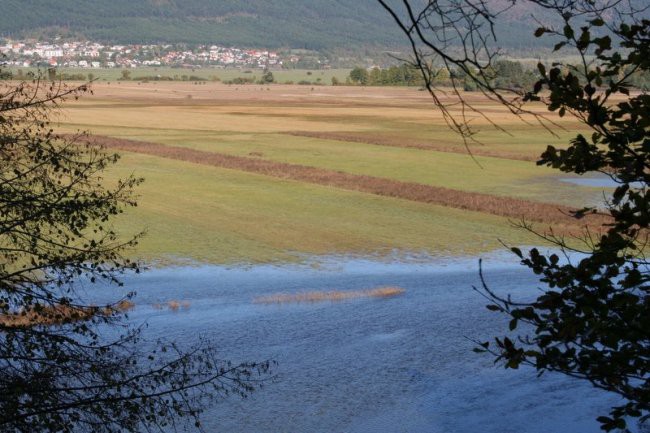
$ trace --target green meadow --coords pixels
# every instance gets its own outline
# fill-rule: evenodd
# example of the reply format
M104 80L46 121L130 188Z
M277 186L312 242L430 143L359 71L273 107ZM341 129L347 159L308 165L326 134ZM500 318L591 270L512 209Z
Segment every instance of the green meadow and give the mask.
M147 179L139 189L139 205L117 220L117 227L124 233L135 233L143 229L147 232L138 249L138 256L164 263L181 262L186 259L225 264L302 260L307 255L349 254L374 256L378 258L413 254L442 255L460 255L492 250L499 247L498 238L517 243L533 242L523 231L513 230L503 218L404 200L388 198L291 181L279 180L263 176L134 154L126 154L112 176L125 176L134 171Z
M472 144L474 149L490 150L492 156L470 156L457 136L448 130L425 94L414 89L368 88L329 88L313 91L302 86L270 86L270 90L240 89L213 83L203 86L175 83L137 85L96 84L95 95L70 104L59 118L59 129L65 132L84 130L97 134L219 153L448 188L462 192L475 192L578 207L586 201L597 201L601 191L560 182L558 173L535 165L533 160L548 144L561 145L571 134L559 128L556 137L537 125L525 124L482 100L509 134L498 133L477 119L481 144ZM132 173L147 180L138 190L139 205L115 221L123 233L148 232L132 255L167 264L187 260L217 263L247 263L297 261L311 255L346 254L393 258L413 254L443 256L476 254L501 248L500 240L511 244L536 244L540 241L505 218L478 211L470 211L353 191L132 152L124 152L120 164L109 172L107 182ZM432 148L416 148L403 145L416 142ZM372 143L378 136L383 144Z
M207 81L228 81L239 77L244 78L251 78L255 81L261 80L264 71L258 68L192 68L152 67L127 69L132 80L142 79L146 77L150 78L158 76L173 78L177 80L182 80L184 75L188 80L191 75ZM279 83L307 81L316 84L332 85L332 77L336 77L340 82L344 82L349 75L350 69L309 70L303 69L272 70L275 80ZM122 78L122 68L69 68L64 67L56 69L59 73L67 75L82 75L87 78L90 74L92 78L101 81L116 81ZM38 68L14 68L10 70L16 73L20 70L25 74L29 72L38 73Z

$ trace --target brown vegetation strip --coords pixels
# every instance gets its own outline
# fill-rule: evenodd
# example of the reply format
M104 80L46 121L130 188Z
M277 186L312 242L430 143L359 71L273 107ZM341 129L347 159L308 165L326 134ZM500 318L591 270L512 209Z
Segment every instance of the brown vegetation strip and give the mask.
M333 291L325 292L321 291L292 294L278 294L262 297L258 297L253 300L254 303L263 304L277 304L292 303L336 301L341 301L362 298L385 298L394 297L403 294L405 290L399 287L383 287L374 289L355 291Z
M413 139L384 135L377 135L369 133L338 132L291 131L286 133L288 135L337 141L361 143L375 145L436 151L448 153L455 153L468 154L467 149L461 145L451 145L439 143L420 141ZM538 159L531 155L525 155L518 153L500 151L483 147L471 146L471 153L476 156L482 156L524 161L535 161Z
M182 308L186 310L190 308L191 302L187 301L172 300L164 303L156 303L152 305L154 309L158 310L162 310L166 308L172 311L177 311Z
M38 325L57 325L87 320L99 315L104 316L108 316L133 309L136 306L131 301L123 300L115 305L102 307L82 307L63 305L48 306L38 305L13 313L5 314L0 314L0 325L9 328L21 328L30 327Z
M522 219L560 226L576 227L586 225L569 216L571 209L564 206L480 193L455 190L447 188L343 172L253 158L202 151L188 148L102 136L91 136L85 139L91 143L103 145L111 149L133 152L270 176L277 178L292 180L391 197L490 214L518 220ZM589 216L590 225L597 227L607 221L603 217Z

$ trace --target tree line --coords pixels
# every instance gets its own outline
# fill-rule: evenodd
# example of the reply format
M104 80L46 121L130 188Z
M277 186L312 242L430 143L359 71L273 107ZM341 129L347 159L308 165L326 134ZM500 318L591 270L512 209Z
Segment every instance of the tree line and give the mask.
M358 66L352 69L344 84L333 78L332 85L392 86L407 86L426 87L420 69L411 64L405 63L401 65L384 68L374 67L369 69ZM515 88L524 89L532 87L538 79L537 69L527 67L521 62L509 60L497 60L482 72L494 88L511 89ZM432 69L432 82L440 86L450 86L454 84L466 91L476 91L477 87L473 76L477 71L466 71L460 68L451 68L441 67ZM642 70L627 70L621 72L621 77L625 76L629 86L643 91L650 90L650 73Z
M404 63L404 64L383 69L376 67L369 69L361 67L355 67L350 73L345 84L355 85L380 86L414 86L425 87L425 82L419 69L415 65ZM496 87L517 87L524 88L533 84L536 80L534 70L525 67L521 62L507 60L496 61L491 69L492 81ZM461 84L466 91L477 90L469 74L461 69L448 69L444 67L440 67L435 70L432 78L438 85L451 86L453 82Z

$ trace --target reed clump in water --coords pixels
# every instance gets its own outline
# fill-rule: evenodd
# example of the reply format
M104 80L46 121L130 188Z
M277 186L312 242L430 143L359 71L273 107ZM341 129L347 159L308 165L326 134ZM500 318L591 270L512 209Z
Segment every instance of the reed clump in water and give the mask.
M157 303L153 304L153 308L158 310L162 310L166 308L172 311L177 311L181 309L189 309L191 305L189 301L170 300L170 301L163 303Z
M0 325L13 328L37 326L38 325L59 325L79 321L88 320L99 315L108 316L133 309L136 305L128 300L122 300L116 304L103 307L89 306L55 305L47 306L39 304L23 309L14 313L0 314Z
M332 302L363 298L388 298L397 296L405 293L405 288L392 287L384 287L355 291L317 291L294 294L276 294L268 296L254 298L253 302L259 304L274 304L316 302L324 302L328 301Z

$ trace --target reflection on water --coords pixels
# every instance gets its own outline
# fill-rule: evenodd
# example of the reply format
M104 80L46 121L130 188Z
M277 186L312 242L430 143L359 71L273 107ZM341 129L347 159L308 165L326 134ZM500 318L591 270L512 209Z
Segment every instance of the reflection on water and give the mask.
M486 339L507 329L503 318L484 309L485 301L470 288L479 283L476 258L411 264L374 262L369 260L327 260L319 266L188 267L152 270L140 276L127 278L126 290L138 290L137 306L129 320L150 323L145 332L150 339L161 336L185 342L206 335L221 349L224 358L239 360L276 359L278 379L244 402L231 397L205 416L206 431L241 432L410 432L499 432L595 432L599 430L594 418L610 405L613 399L577 381L552 375L537 379L533 370L505 371L495 367L489 357L473 354L469 338ZM273 304L253 304L253 298L272 294L335 290L360 290L383 286L402 286L406 293L393 298L363 298L340 302ZM536 280L508 256L488 259L486 274L492 287L524 298L536 296ZM190 302L189 309L156 309L150 306L176 299Z

